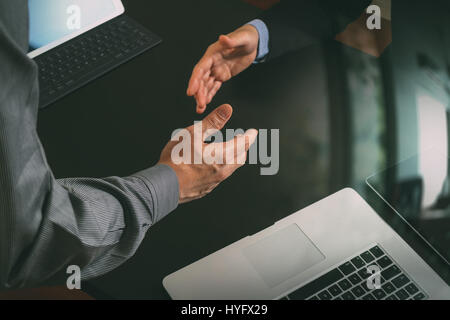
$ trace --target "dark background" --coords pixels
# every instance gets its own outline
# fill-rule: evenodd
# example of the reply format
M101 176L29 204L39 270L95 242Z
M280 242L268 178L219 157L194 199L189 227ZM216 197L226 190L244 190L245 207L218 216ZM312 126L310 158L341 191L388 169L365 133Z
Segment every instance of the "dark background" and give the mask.
M109 274L86 284L85 290L97 297L169 299L162 285L162 279L167 275L243 237L253 234L300 209L344 187L353 186L373 205L384 206L371 198L364 181L372 173L395 162L396 158L387 151L379 167L356 171L352 169L356 162L355 153L361 152L355 145L352 111L348 104L352 97L347 94L346 75L339 67L349 54L343 46L331 41L284 57L267 64L254 66L225 85L208 108L207 112L223 103L230 103L235 109L227 128L280 129L280 170L276 176L261 176L258 165L244 166L211 194L203 199L181 206L162 221L152 226L136 255L128 262ZM158 161L160 152L169 139L173 130L191 125L203 117L195 114L195 102L185 94L192 69L210 43L215 42L219 34L229 32L258 16L262 10L237 0L157 1L131 0L124 1L127 14L163 38L162 44L40 112L38 131L46 151L49 163L57 178L79 176L125 176L153 165ZM377 148L390 150L392 132L387 119L394 116L385 112L389 103L379 105L382 125ZM426 256L429 252L410 231L405 232ZM389 54L377 62L381 69L389 65ZM385 218L394 219L391 212L386 211ZM382 95L388 99L389 91Z

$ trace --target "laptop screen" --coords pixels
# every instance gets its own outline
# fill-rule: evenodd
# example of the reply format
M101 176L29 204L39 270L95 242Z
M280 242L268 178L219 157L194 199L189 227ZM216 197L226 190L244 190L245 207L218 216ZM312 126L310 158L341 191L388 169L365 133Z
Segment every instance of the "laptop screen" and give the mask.
M426 152L419 154L401 162L394 166L369 178L367 182L407 223L427 241L446 262L450 264L450 177L449 173L450 161L443 149L429 148Z
M32 57L44 52L74 37L107 21L123 12L123 7L120 1L113 0L29 0L29 6L30 29L29 50Z

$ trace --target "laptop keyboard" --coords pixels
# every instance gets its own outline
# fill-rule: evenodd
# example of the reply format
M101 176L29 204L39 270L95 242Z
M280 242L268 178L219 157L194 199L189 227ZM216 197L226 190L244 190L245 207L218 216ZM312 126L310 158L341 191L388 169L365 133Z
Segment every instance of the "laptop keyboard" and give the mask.
M39 68L40 100L40 108L45 107L65 95L84 85L141 53L160 43L161 39L124 14L91 30L57 47L34 58Z
M422 300L427 298L426 294L410 278L379 246L375 246L370 249L348 260L340 266L284 297L283 300L392 300ZM370 266L377 266L381 274L380 278L381 288L377 289L368 285L373 282L369 278L372 274L367 271Z

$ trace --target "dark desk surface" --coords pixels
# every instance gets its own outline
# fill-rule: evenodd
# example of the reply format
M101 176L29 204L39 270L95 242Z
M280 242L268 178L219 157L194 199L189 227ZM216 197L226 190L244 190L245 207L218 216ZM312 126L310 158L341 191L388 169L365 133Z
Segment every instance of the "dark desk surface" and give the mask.
M330 79L326 75L326 63L322 60L323 47L316 46L269 64L254 67L225 85L208 109L227 102L234 106L234 114L228 128L280 128L280 172L274 176L260 176L258 166L245 166L204 199L183 205L162 221L151 228L137 253L129 262L107 275L90 282L96 289L114 298L141 298L162 299L169 298L162 285L162 279L167 275L243 237L257 232L278 220L350 184L365 194L364 179L373 172L371 168L351 174L349 158L340 147L344 125L332 118L341 111L336 108L330 111L327 90ZM50 164L57 178L73 176L124 176L155 164L163 147L174 129L188 126L200 118L194 111L194 101L185 95L189 77L193 67L208 45L214 41L220 33L227 33L257 16L260 10L238 0L154 1L124 1L128 14L164 39L161 45L40 112L39 131Z

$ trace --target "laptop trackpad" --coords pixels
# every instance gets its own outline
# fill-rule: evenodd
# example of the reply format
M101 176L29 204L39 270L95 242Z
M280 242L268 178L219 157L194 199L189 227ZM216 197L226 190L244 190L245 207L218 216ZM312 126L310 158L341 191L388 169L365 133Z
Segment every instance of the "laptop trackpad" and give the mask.
M293 224L274 233L243 249L244 254L268 286L272 288L308 269L325 259L325 257L308 237L304 233L297 224Z

